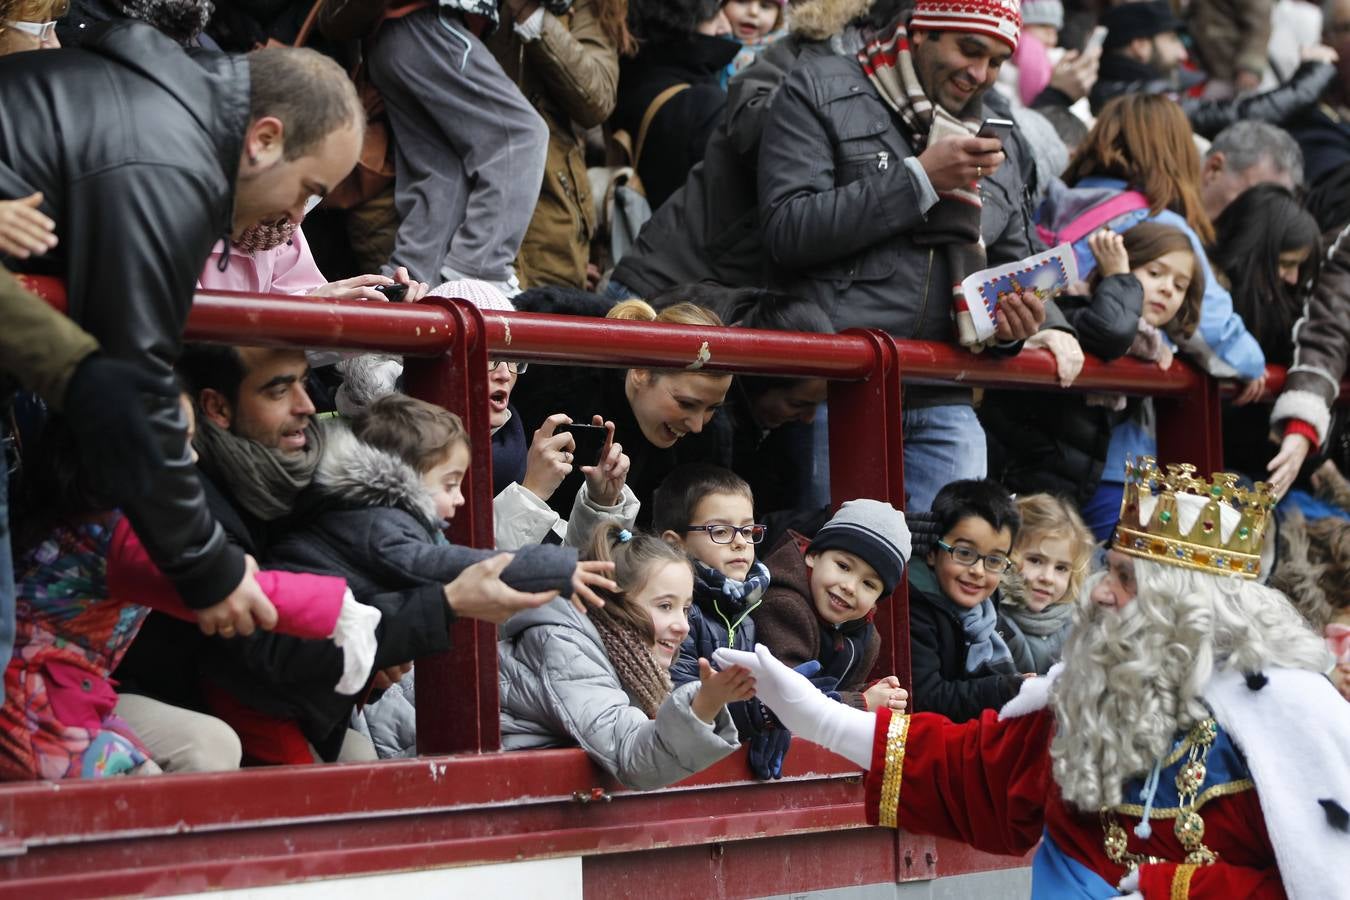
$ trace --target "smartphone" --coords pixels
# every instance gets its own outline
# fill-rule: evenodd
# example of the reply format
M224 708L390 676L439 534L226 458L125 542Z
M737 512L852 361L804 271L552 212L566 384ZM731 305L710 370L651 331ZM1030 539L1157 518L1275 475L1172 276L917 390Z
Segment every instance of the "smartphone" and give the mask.
M390 302L399 302L404 300L409 288L407 284L376 285L374 289L383 294Z
M982 138L996 138L1002 143L1007 143L1015 126L1015 122L1009 119L995 118L984 119L976 136Z
M581 424L561 424L555 430L555 434L568 433L572 435L575 445L573 458L576 466L591 466L598 465L608 436L608 429L604 426Z
M1086 53L1094 49L1101 49L1107 36L1108 30L1105 26L1097 26L1092 31L1084 45L1083 52Z

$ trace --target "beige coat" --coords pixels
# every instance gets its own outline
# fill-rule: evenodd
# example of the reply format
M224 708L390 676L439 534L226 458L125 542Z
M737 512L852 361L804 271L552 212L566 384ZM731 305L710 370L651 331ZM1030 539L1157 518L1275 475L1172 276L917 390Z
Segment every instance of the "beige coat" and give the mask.
M605 121L615 107L618 78L618 50L599 25L596 0L577 0L563 17L544 12L542 35L538 41L523 42L507 21L486 41L507 74L548 123L550 133L546 169L539 201L515 263L522 286L563 285L584 288L590 243L596 224L586 171L584 131Z

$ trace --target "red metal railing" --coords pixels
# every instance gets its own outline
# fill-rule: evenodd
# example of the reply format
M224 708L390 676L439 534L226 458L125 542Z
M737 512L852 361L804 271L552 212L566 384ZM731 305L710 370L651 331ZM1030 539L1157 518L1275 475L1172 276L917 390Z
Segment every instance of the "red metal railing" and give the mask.
M660 889L714 896L738 896L912 879L1021 864L932 839L863 829L857 770L809 744L793 747L783 782L749 784L743 758L736 756L670 789L642 794L622 791L576 750L495 754L498 743L495 629L480 623L457 623L452 654L418 661L419 760L250 771L234 774L8 786L0 791L0 895L151 893L267 884L342 874L566 855L585 855L586 891L593 897ZM820 336L646 324L518 313L482 315L467 303L381 304L202 292L196 299L186 332L191 340L405 353L409 391L461 414L475 446L488 446L486 357L613 366L688 367L830 378L831 486L837 500L864 495L902 504L901 380L1054 389L1054 362L1045 351L996 361L940 344L895 341L879 331ZM1149 363L1089 361L1072 390L1115 390L1156 396L1161 456L1219 466L1219 384L1180 364L1163 373ZM454 539L467 545L491 545L490 453L473 461L466 506L456 517ZM908 677L907 601L902 590L876 620L885 642L879 668ZM57 306L64 302L60 284L48 278L28 282ZM796 868L781 863L785 852L803 863Z

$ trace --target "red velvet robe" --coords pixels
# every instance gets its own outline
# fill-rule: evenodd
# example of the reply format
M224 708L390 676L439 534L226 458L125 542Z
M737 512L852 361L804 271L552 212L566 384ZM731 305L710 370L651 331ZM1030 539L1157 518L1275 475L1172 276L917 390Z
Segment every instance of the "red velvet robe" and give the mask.
M1046 709L1000 721L997 712L989 709L978 719L957 725L940 715L923 713L897 718L896 734L888 741L892 718L888 709L878 712L872 760L866 779L868 821L959 840L985 852L1020 855L1034 847L1045 832L1065 854L1115 886L1128 870L1110 860L1104 849L1104 829L1099 815L1082 815L1065 804L1052 777L1049 751L1055 716ZM1237 783L1197 807L1205 822L1204 844L1217 854L1218 862L1201 866L1184 864L1185 852L1173 832L1171 820L1154 813L1152 835L1146 842L1133 834L1137 816L1114 814L1129 836L1129 852L1177 862L1140 865L1140 889L1145 898L1284 898L1285 894L1255 788Z

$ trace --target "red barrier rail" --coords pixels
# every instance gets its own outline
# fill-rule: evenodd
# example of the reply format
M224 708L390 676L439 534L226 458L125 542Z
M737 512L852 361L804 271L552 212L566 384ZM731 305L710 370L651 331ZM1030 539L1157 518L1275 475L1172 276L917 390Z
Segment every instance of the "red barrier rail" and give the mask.
M710 896L738 896L912 879L1018 865L1023 861L983 856L953 844L902 834L863 830L857 770L809 744L793 748L783 782L752 784L738 755L668 790L639 794L622 790L576 750L498 754L495 630L480 623L457 623L453 655L418 661L419 759L360 765L255 770L234 774L7 786L0 790L0 896L156 893L269 884L335 875L582 854L588 896L613 896L632 888L638 870L649 888ZM486 315L466 303L385 304L204 292L197 296L186 330L190 340L381 351L407 354L408 390L463 415L475 447L487 444L486 357L614 366L688 367L830 378L831 484L837 500L866 495L902 504L901 380L1054 389L1054 360L1044 351L1006 359L976 356L946 344L899 342L878 331L824 336L670 326L518 313ZM1073 389L1149 393L1157 398L1161 455L1213 468L1219 464L1219 384L1182 364L1164 372L1132 359L1107 365L1089 359ZM492 543L490 453L473 463L466 506L455 519L455 541L481 547ZM907 603L903 590L877 616L885 644L879 668L908 676ZM28 282L56 305L64 305L61 284L49 278ZM783 866L784 851L799 864Z

